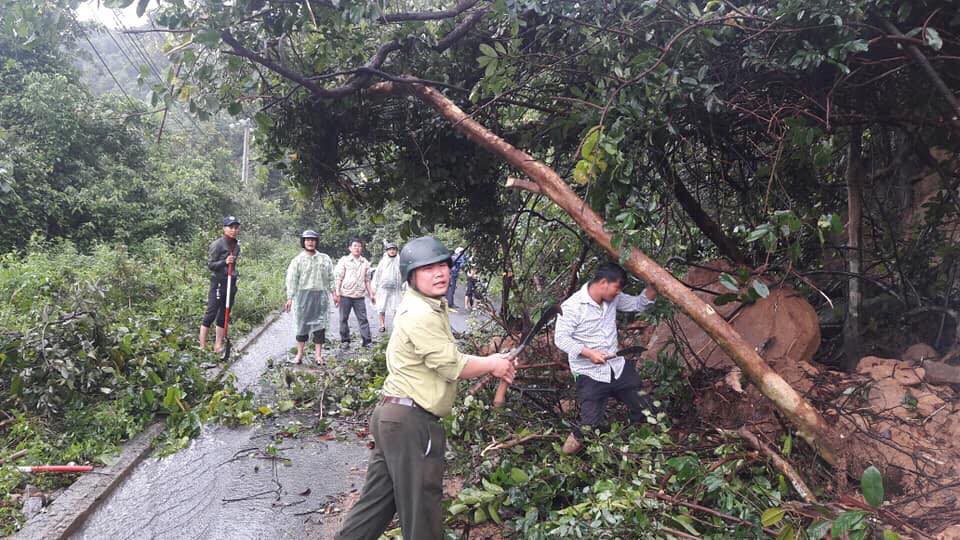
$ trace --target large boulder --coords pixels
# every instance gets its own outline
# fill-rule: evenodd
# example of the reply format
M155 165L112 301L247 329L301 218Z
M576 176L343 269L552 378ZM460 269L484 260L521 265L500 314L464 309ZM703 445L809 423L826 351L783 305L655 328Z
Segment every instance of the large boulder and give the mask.
M820 345L821 337L817 314L805 298L788 286L773 287L768 297L748 305L733 302L720 306L712 304L717 295L729 292L718 280L720 273L731 269L725 262L717 261L690 270L684 280L702 300L713 306L767 362L791 383L789 373L795 371L798 379L809 380L810 371L816 371L809 364ZM678 338L682 341L680 352L690 368L730 369L734 365L729 356L701 329L686 315L678 315L676 325ZM650 340L645 359L655 359L660 350L672 350L674 334L669 324L664 323L658 326Z
M918 365L924 362L938 359L939 355L933 347L925 343L917 343L907 348L900 356L901 360L913 363Z

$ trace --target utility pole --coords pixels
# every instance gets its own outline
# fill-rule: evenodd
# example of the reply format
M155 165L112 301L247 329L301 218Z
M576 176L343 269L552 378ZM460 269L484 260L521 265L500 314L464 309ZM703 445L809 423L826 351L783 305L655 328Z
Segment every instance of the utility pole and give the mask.
M244 125L243 144L242 157L241 180L242 185L246 186L248 182L249 172L249 156L251 132L252 130L248 123L247 125Z

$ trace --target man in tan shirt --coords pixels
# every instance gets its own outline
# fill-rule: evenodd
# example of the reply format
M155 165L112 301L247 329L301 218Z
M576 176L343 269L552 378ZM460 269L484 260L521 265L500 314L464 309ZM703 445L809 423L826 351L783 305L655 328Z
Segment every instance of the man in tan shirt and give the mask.
M334 303L339 307L340 319L340 335L342 344L346 346L350 341L349 316L352 309L358 321L363 347L372 347L372 339L366 311L365 298L368 294L372 302L376 304L376 297L371 285L369 274L370 264L368 260L362 256L363 244L362 240L358 238L353 238L349 246L350 254L343 257L337 263L335 273L335 285L333 293Z
M515 374L512 356L502 353L481 357L463 354L458 350L451 331L445 295L450 282L451 253L433 237L420 237L406 244L400 254L401 275L409 286L400 305L387 349L387 366L389 373L384 383L382 399L371 417L370 430L375 439L362 495L350 512L336 538L344 540L376 540L398 513L404 540L439 540L443 538L442 479L445 466L445 434L439 418L450 414L456 395L458 381L489 374L511 383Z

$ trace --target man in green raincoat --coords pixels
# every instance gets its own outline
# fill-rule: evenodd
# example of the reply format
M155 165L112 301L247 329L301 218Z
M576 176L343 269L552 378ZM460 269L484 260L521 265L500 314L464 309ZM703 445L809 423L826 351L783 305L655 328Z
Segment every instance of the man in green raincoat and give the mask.
M314 357L318 366L323 366L322 346L325 341L326 333L328 326L329 302L333 281L333 263L329 256L316 250L319 234L312 230L305 230L299 238L303 251L292 260L287 270L285 279L287 300L283 311L293 310L297 348L296 363L301 363L304 354L306 343L311 336L315 347Z

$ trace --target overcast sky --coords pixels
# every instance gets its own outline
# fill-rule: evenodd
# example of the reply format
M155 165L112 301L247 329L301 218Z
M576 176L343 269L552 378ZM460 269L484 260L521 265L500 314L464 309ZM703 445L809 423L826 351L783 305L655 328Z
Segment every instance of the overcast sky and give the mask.
M135 27L148 24L148 20L146 15L142 18L138 18L136 14L136 1L126 8L121 10L117 10L105 8L98 0L82 2L77 9L77 16L82 21L97 21L110 28L117 28L117 22L114 16L114 11L119 17L125 27Z

